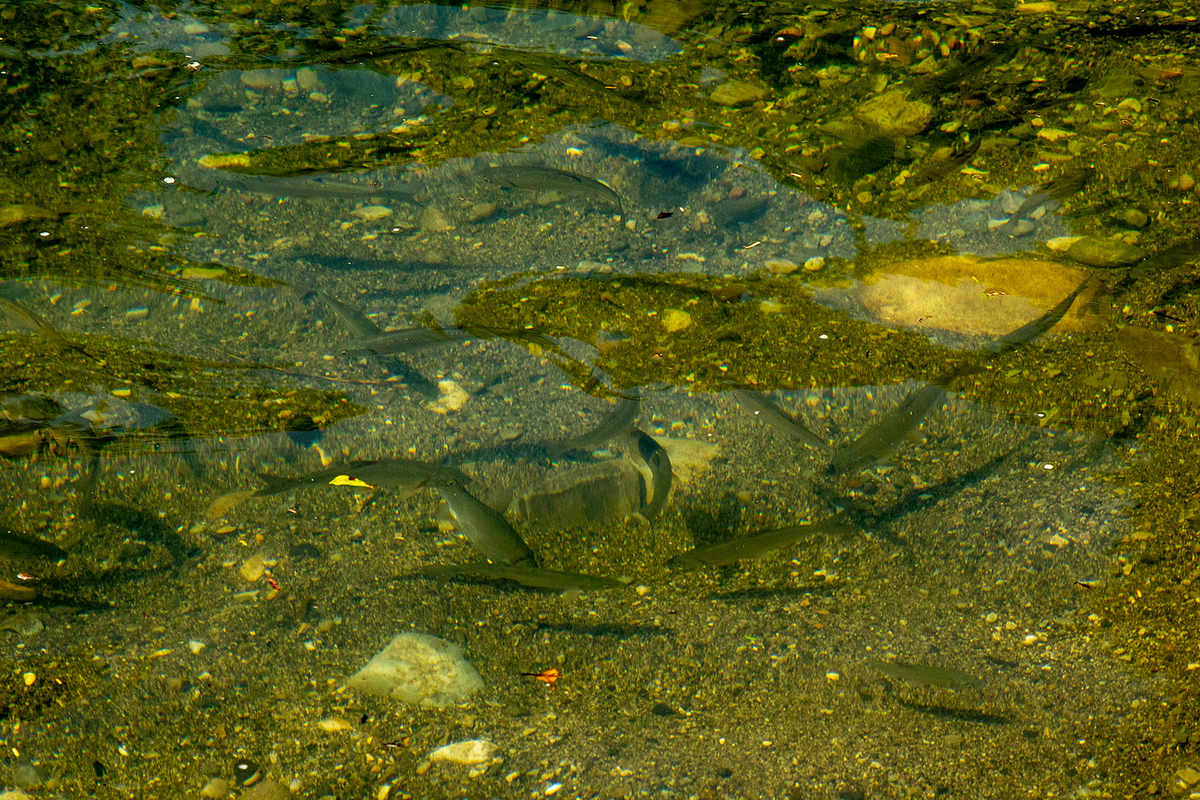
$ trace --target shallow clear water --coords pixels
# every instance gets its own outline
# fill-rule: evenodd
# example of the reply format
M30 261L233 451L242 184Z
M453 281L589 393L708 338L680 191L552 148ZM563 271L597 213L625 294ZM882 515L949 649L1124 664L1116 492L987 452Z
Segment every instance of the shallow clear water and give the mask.
M0 5L0 278L0 598L1 783L35 797L678 797L682 798L1129 797L1200 793L1194 670L1200 667L1196 470L1196 124L1200 22L1184 4L1134 10L1092 3L736 5L646 1L532 8L318 3ZM459 646L484 688L440 707L367 694L349 679L400 633L430 634ZM441 745L489 741L475 764L430 758Z

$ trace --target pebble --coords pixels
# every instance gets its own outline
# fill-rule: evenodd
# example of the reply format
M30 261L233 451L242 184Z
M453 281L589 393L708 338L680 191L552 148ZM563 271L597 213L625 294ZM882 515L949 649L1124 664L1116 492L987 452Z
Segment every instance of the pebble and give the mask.
M1190 766L1184 766L1176 772L1177 779L1186 786L1190 787L1200 782L1200 772Z
M212 800L219 800L227 795L229 790L229 782L219 777L215 777L210 779L200 791L200 796Z
M475 739L449 744L432 751L427 757L429 761L442 761L467 765L481 764L490 760L498 750L495 744L487 740Z
M820 256L807 259L803 266L804 270L811 272L819 271L825 267L825 258Z
M710 96L713 102L726 106L733 107L749 104L766 97L767 90L761 87L741 81L729 81L716 87Z
M1131 207L1117 210L1111 214L1111 218L1115 221L1128 227L1141 230L1149 223L1149 218L1146 212L1140 209Z
M249 582L255 582L259 580L265 572L265 557L261 554L256 554L245 561L239 571L240 575Z
M662 324L665 330L669 333L677 332L685 329L691 325L691 315L684 311L676 309L667 309L662 316Z
M322 86L316 71L307 67L296 70L295 80L299 88L305 92L310 92L315 91Z
M353 216L355 216L366 221L375 221L386 217L392 214L392 209L386 206L378 205L371 205L358 208L351 212Z
M441 397L434 403L430 404L427 408L436 413L445 414L451 411L457 411L465 404L469 397L466 391L453 380L443 380L438 382L438 387Z
M1073 244L1068 251L1068 255L1077 262L1099 268L1113 268L1131 265L1141 261L1146 255L1143 250L1119 240L1085 236Z
M241 72L241 81L243 85L251 89L281 91L283 75L280 70L256 69Z
M795 263L786 259L770 259L765 262L765 266L771 273L781 275L787 275L796 272L800 267Z
M933 107L923 102L906 100L906 92L895 90L886 93L864 103L855 110L856 117L878 129L882 133L889 136L908 136L923 130L929 123L933 115Z
M347 687L361 693L425 706L444 707L461 701L484 688L484 683L459 646L430 635L405 632L393 638L387 646L347 681Z
M138 320L146 318L149 313L149 309L145 307L129 308L125 313L125 318L128 320Z
M273 780L267 779L241 794L239 800L291 800L291 793L288 788Z
M469 211L468 216L469 221L474 222L480 222L492 216L498 208L497 203L477 203L472 206Z

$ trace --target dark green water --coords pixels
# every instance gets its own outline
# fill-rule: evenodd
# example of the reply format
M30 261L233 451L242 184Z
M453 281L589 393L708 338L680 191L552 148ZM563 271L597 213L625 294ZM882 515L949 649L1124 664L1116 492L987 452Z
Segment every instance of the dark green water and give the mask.
M1200 793L1197 455L1198 347L1200 20L1185 3L1133 8L1091 2L736 4L646 1L515 6L354 5L334 2L210 4L0 3L0 629L0 784L36 797L611 798L1138 797ZM397 634L426 633L461 646L485 688L442 709L363 694L346 681ZM429 762L437 747L472 739L496 746L480 764Z

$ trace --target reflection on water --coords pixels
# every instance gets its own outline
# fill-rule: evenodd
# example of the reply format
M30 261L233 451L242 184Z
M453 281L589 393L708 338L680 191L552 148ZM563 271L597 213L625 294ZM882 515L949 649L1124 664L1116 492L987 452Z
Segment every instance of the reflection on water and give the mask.
M1187 8L1103 13L1067 2L953 8L921 3L813 8L568 1L546 8L250 3L227 7L76 5L1 10L6 164L0 169L0 470L11 490L0 502L1 741L11 753L0 779L32 796L157 797L1125 797L1200 794L1193 672L1197 667L1195 504L1195 164L1196 25Z

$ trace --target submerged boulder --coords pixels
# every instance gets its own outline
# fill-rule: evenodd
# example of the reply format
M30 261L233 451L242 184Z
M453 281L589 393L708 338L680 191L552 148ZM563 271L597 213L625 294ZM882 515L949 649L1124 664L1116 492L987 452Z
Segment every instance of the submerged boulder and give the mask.
M347 681L348 687L364 694L394 699L413 704L438 707L443 707L463 701L484 687L484 683L459 646L430 635L413 633L405 633L394 637L388 645Z

